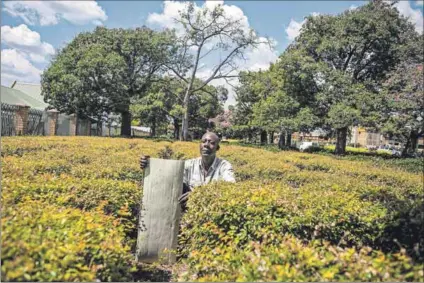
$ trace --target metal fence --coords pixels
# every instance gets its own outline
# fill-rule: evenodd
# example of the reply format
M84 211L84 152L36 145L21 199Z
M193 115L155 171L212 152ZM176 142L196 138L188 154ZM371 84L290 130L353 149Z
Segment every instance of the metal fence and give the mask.
M43 111L34 109L30 109L28 114L27 129L27 135L44 135L44 126Z
M1 136L12 136L16 135L15 124L15 120L17 110L18 112L19 107L15 105L11 105L3 103L1 103Z
M75 127L71 127L71 116L60 113L56 118L52 118L48 112L31 108L24 110L29 112L27 117L18 117L18 115L24 115L24 112L20 113L18 111L22 108L18 105L12 105L4 103L1 103L1 136L13 136L17 135L17 117L26 121L25 130L20 134L27 135L48 135L67 136L71 135L94 136L118 136L120 133L120 125L106 125L102 122L96 123L88 119L76 119L76 123ZM54 129L49 127L52 123L55 125ZM76 132L71 134L71 130ZM50 131L54 131L54 133L50 133Z

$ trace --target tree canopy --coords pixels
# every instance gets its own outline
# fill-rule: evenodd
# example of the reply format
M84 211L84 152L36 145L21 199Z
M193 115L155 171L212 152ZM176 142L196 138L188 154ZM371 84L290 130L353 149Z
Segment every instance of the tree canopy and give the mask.
M172 56L175 51L174 41L176 36L170 31L156 32L145 27L133 29L110 29L103 27L98 27L92 32L81 33L62 49L58 53L42 76L42 93L46 102L54 106L60 111L77 114L81 116L101 117L105 114L118 113L122 114L122 123L121 134L129 137L131 119L129 109L132 100L144 95L152 82L152 78L164 70L163 66Z

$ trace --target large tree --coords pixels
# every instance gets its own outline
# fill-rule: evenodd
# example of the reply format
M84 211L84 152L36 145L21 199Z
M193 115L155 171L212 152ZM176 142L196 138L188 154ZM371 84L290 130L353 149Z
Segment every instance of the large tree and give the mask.
M254 106L262 100L267 98L273 91L272 79L268 71L261 71L255 72L249 71L251 72L240 72L239 83L235 90L236 94L236 105L233 120L234 130L244 136L246 136L250 142L255 134L261 133L261 143L266 142L266 131L272 129L260 123L256 123L254 120Z
M387 111L383 117L384 121L382 132L392 137L400 140L406 144L401 154L404 156L415 153L417 145L418 138L424 135L424 81L423 64L414 64L406 62L399 66L389 74L389 78L384 85L385 100L387 107Z
M293 131L305 131L310 129L314 125L315 120L309 107L296 97L287 95L284 85L286 77L284 69L279 66L280 63L272 64L267 71L243 73L241 75L240 85L236 91L237 106L236 117L236 126L250 127L252 130L257 129L262 133L267 132L271 143L275 132L280 132L279 146L282 148L286 145L290 146L291 142L291 135Z
M235 76L235 73L238 68L238 61L242 59L245 51L249 48L254 47L261 43L259 38L253 30L248 30L240 18L235 18L225 13L223 7L219 4L210 9L206 4L199 9L194 3L190 2L180 13L179 18L175 20L182 25L183 32L178 42L180 54L173 64L168 65L169 69L185 84L185 92L183 100L183 107L184 113L182 123L182 140L187 140L188 136L189 122L190 117L189 110L192 95L198 91L202 90L214 80L221 79L226 79ZM202 66L208 67L210 71L207 75L202 84L196 86L195 81ZM211 60L216 63L210 65ZM186 64L188 59L191 64Z
M98 27L92 32L85 32L78 35L58 53L42 76L42 94L47 102L60 111L68 113L75 113L81 116L91 116L100 117L105 114L114 113L119 113L122 117L121 136L131 136L131 117L129 109L132 100L142 96L148 89L154 76L162 71L164 64L168 62L176 50L174 45L175 39L173 33L168 31L162 32L156 32L144 27L133 29L110 29L103 27Z
M185 93L184 84L179 80L174 78L166 77L161 80L153 84L147 95L135 101L131 107L131 111L134 117L138 117L143 125L151 127L151 134L155 137L157 128L166 126L172 123L174 130L173 136L176 139L180 138L181 130L181 122L184 116L183 105L183 100ZM227 90L221 87L216 87L209 85L193 93L190 98L189 110L189 115L192 119L190 129L194 136L197 137L205 132L208 127L208 120L214 117L223 111L223 105L227 98ZM200 80L196 79L193 85L198 86L204 83Z
M322 124L336 129L337 137L336 154L344 154L345 150L348 127L355 123L360 123L366 126L380 109L381 95L379 91L387 73L396 67L401 60L402 48L410 41L417 40L418 36L413 26L407 19L400 15L397 9L391 4L384 1L376 0L353 10L349 10L337 16L321 15L308 17L299 35L286 52L303 57L299 62L302 66L298 77L290 80L298 85L291 86L294 92L288 92L289 95L300 96L310 99L315 105L316 114L321 118Z

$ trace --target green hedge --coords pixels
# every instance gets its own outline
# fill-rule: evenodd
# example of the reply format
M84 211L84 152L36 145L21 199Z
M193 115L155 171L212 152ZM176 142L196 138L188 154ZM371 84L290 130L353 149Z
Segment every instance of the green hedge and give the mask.
M188 203L189 210L184 217L182 233L180 239L182 256L186 256L191 250L196 250L204 246L212 247L221 244L235 243L242 247L250 241L261 241L265 238L287 233L304 240L322 239L343 247L355 247L369 246L387 251L399 251L399 244L405 248L411 256L422 262L424 254L421 235L423 225L422 212L422 201L415 198L420 196L418 191L407 190L403 192L370 187L359 190L350 189L324 182L317 184L310 183L295 189L285 184L269 184L259 185L255 182L241 182L235 184L217 183L196 189ZM279 237L274 237L277 244Z
M367 247L361 248L358 252L353 248L344 249L321 241L315 241L305 244L292 236L279 236L281 244L275 245L267 241L261 243L251 242L241 249L235 245L218 245L213 248L203 247L198 250L192 250L188 258L185 262L186 271L181 273L177 279L180 281L225 282L231 281L236 282L253 282L257 281L276 282L305 281L309 282L344 281L423 281L423 265L417 265L403 253L387 255Z
M124 234L118 220L103 214L100 206L97 210L89 212L83 212L77 209L63 208L37 201L26 201L14 206L8 206L2 210L2 281L123 281L132 280L131 273L131 258L128 247L122 244Z
M275 152L223 144L218 154L233 164L238 182L234 184L217 183L196 189L188 201L189 209L182 220L179 251L181 262L177 264L175 278L181 280L305 281L340 280L419 280L423 259L423 204L422 175L399 169L403 164L359 160L287 151ZM2 279L13 281L116 281L149 278L146 274L151 272L131 262L136 236L137 218L142 192L141 184L142 176L138 163L140 154L178 158L198 157L198 144L187 142L159 142L140 139L112 139L93 137L12 137L2 140ZM257 269L258 263L263 269Z

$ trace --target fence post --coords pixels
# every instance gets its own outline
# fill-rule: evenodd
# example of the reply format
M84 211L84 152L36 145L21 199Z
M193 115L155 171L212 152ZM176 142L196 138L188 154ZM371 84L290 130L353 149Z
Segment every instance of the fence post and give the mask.
M49 110L47 111L48 119L47 118L48 124L48 133L46 133L50 136L55 136L57 127L59 113L58 111L53 109L54 110Z
M70 125L69 129L70 129L69 135L72 136L76 136L77 134L77 118L76 114L72 114L68 117L70 117Z
M25 135L27 132L27 126L29 110L30 107L25 105L18 105L18 108L16 112L15 121L15 126L16 134L19 135Z

